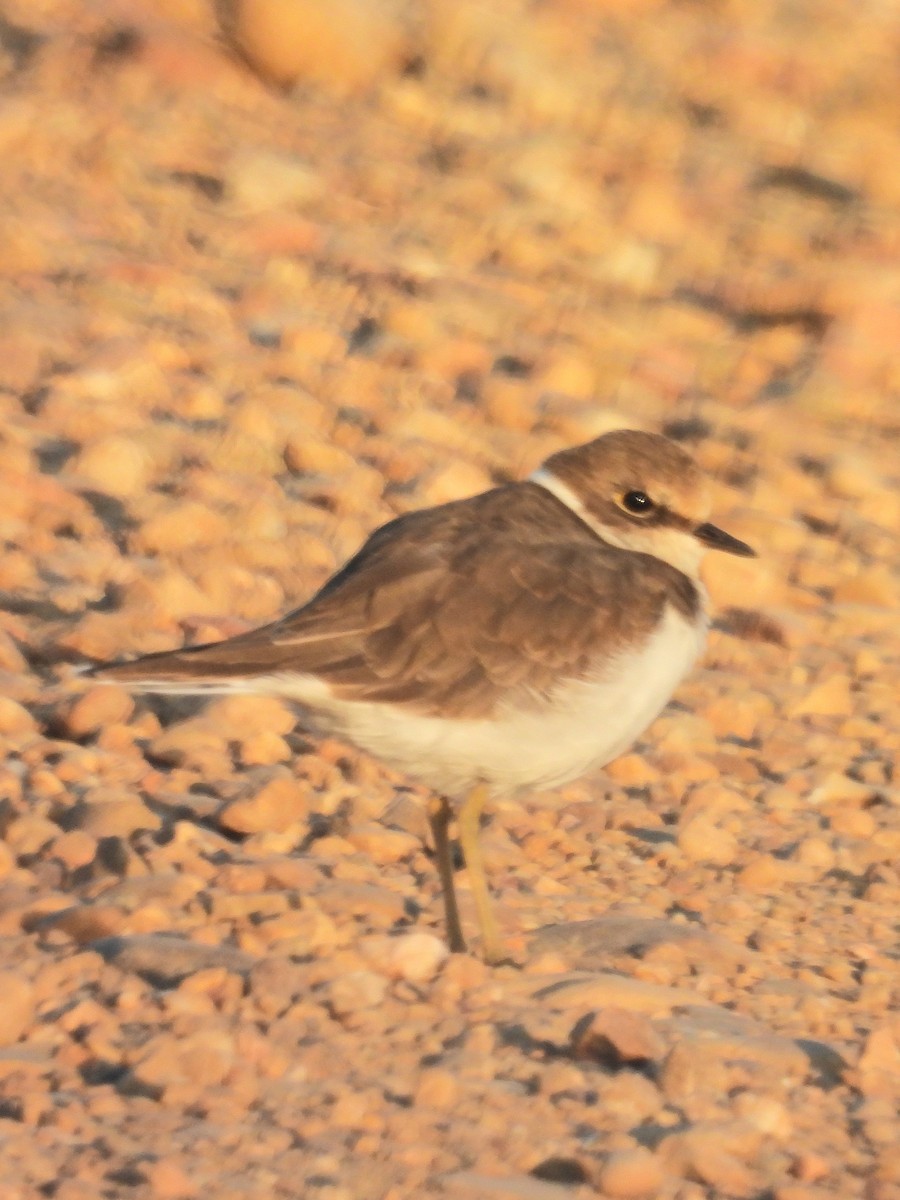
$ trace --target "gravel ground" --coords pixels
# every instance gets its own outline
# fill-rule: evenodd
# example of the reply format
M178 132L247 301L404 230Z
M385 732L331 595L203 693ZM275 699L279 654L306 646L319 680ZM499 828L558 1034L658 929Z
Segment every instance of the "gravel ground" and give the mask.
M0 255L0 674L0 1139L2 1200L254 1198L513 1200L900 1199L900 789L896 780L900 573L900 144L896 116L897 5L741 0L719 5L591 0L395 3L231 0L225 39L206 0L4 0L1 6ZM74 665L233 634L302 600L385 518L526 473L554 450L623 424L667 431L717 478L717 519L762 556L707 564L717 619L705 659L643 741L601 775L555 795L495 806L483 839L500 916L518 963L497 968L447 952L419 794L337 741L316 742L281 702L242 698L164 706L74 682Z

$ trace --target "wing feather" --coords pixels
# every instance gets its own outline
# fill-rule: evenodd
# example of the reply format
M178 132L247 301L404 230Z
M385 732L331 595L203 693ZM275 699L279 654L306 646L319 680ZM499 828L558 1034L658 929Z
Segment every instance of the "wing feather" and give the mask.
M422 714L485 718L507 703L538 704L561 680L588 676L623 644L648 636L672 594L694 585L663 562L608 546L543 490L527 484L507 486L468 501L407 515L376 531L358 553L308 603L270 625L223 642L145 658L99 671L139 686L156 678L189 685L193 681L236 681L249 689L254 679L286 678L292 674L317 676L336 696L350 701L395 703Z

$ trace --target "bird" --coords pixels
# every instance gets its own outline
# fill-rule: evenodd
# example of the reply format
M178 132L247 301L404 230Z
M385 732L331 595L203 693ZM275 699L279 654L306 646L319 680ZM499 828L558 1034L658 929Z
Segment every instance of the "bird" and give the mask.
M455 820L477 918L482 957L490 964L505 961L505 948L492 907L479 835L482 811L494 799L553 789L599 769L623 753L659 714L702 651L710 619L708 596L698 571L708 549L753 558L751 547L710 522L711 490L708 478L682 446L655 432L621 428L550 455L527 479L501 484L477 495L400 515L375 530L358 551L307 602L271 623L230 638L92 667L92 677L136 692L175 695L267 693L297 704L313 729L352 743L429 790L428 813L451 953L467 949L455 889L451 824Z

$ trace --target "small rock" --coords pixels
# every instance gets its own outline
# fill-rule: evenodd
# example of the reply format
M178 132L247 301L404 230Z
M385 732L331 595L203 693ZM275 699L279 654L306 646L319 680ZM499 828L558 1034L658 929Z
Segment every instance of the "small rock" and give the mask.
M137 552L165 556L197 547L207 547L217 545L228 540L232 532L231 524L224 515L199 502L182 500L168 506L154 516L145 521L133 536L134 548Z
M48 819L34 814L26 814L12 820L5 831L4 839L10 851L17 856L34 855L60 834L59 826Z
M716 697L714 702L700 710L702 716L708 719L717 737L736 737L747 740L751 739L755 736L760 717L772 711L772 702L766 697L749 690L745 693L737 695L721 695Z
M120 837L127 838L139 830L155 830L161 827L161 818L148 807L139 796L97 789L86 796L85 802L76 809L74 818L81 830L98 838L109 837Z
M12 849L7 845L5 841L0 841L0 881L5 878L16 868L16 857Z
M737 877L742 889L766 893L785 884L790 875L790 864L770 854L758 854L750 859L746 866L742 868Z
M736 1114L763 1133L785 1142L793 1135L795 1126L794 1120L785 1104L775 1096L748 1090L740 1093L734 1098L733 1107Z
M765 608L783 602L784 592L783 573L763 563L761 559L733 559L729 556L708 554L703 564L703 578L717 609L748 606Z
M142 1162L141 1170L146 1179L151 1196L158 1200L192 1200L199 1192L199 1186L192 1180L182 1165L168 1157L162 1157L153 1162Z
M245 974L255 962L253 956L228 945L206 945L177 937L160 934L138 934L140 935L106 937L91 943L90 948L121 970L139 975L158 986L170 986L199 971L214 967L222 967L237 974Z
M309 474L332 478L355 473L358 465L352 454L336 445L326 435L304 428L290 433L287 439L284 450L285 461L290 470L301 475Z
M270 766L289 761L292 757L292 751L287 741L275 732L267 731L248 737L241 742L238 756L241 764L246 767L261 766Z
M797 846L792 856L797 862L814 869L820 873L824 873L832 869L835 863L835 851L825 838L813 836L802 839Z
M814 1183L828 1176L831 1172L831 1165L824 1156L814 1151L801 1151L795 1156L791 1168L791 1173L802 1183Z
M428 505L438 505L460 499L485 490L491 486L492 481L487 471L469 461L460 459L451 461L431 471L426 479L421 482L418 489L424 503Z
M594 400L597 383L597 368L588 355L569 351L563 352L557 351L541 368L536 379L543 391Z
M22 678L27 676L29 669L27 660L18 647L15 641L5 631L0 631L0 670ZM2 569L0 569L0 583L2 583Z
M409 857L421 848L420 839L405 831L388 828L377 822L368 822L352 828L347 835L347 839L353 846L362 851L377 863L395 863Z
M378 1101L382 1099L381 1094L373 1093L373 1088L360 1091L352 1090L341 1093L332 1106L329 1116L330 1123L337 1128L350 1129L363 1129L375 1109Z
M155 1088L163 1088L175 1084L191 1083L201 1087L216 1087L223 1082L234 1063L235 1053L233 1036L223 1030L210 1029L179 1037L166 1031L152 1038L143 1048L133 1067L133 1076L143 1084Z
M709 820L715 820L723 815L735 813L744 813L752 810L752 804L745 794L733 787L724 786L718 782L708 782L694 788L681 809L683 820L697 816L702 816Z
M125 498L141 494L146 490L151 463L150 457L145 447L131 437L112 434L92 441L80 452L72 465L72 469L88 483L99 491L118 497Z
M664 1096L675 1105L683 1104L697 1094L701 1086L701 1077L705 1086L725 1092L728 1081L727 1071L720 1062L705 1063L700 1060L693 1045L685 1043L676 1043L669 1052L658 1074L658 1082Z
M860 454L847 453L837 457L831 462L827 477L828 490L841 499L858 501L882 491L886 486L886 482L878 470L875 459Z
M833 1200L834 1193L830 1189L820 1188L803 1183L790 1183L777 1186L772 1193L773 1200ZM877 1200L867 1189L864 1200ZM897 1191L891 1197L885 1196L883 1200L897 1200Z
M809 794L808 803L820 807L828 807L834 805L846 806L851 805L859 807L871 800L876 790L870 785L851 778L844 773L832 772Z
M283 915L289 910L289 899L284 893L268 892L251 893L242 891L231 894L227 892L216 892L209 899L209 915L215 921L233 921L245 924Z
M536 988L534 980L523 978L522 982L534 999L554 1009L589 1008L594 1009L615 1007L652 1014L665 1014L680 1006L703 1004L703 998L690 990L663 986L607 972L599 972L591 975L575 973L550 982L543 978Z
M698 1087L709 1089L716 1064L752 1070L755 1078L783 1082L785 1078L802 1079L808 1073L809 1061L807 1055L795 1041L775 1033L763 1025L714 1006L702 1009L695 1007L689 1012L676 1014L666 1021L666 1033L677 1040L662 1069L661 1084L670 1098L682 1098Z
M710 1121L701 1123L687 1130L673 1134L663 1140L660 1146L661 1156L671 1169L707 1185L721 1194L741 1200L749 1200L761 1190L761 1180L748 1164L758 1153L762 1134L741 1123L731 1123Z
M866 1098L896 1098L898 1094L898 1078L900 1074L900 1037L891 1024L884 1024L874 1028L867 1038L857 1066L859 1089Z
M180 1053L181 1062L187 1076L190 1081L203 1087L217 1087L226 1079L235 1061L235 1046L233 1033L222 1029L210 1029L200 1031L181 1040Z
M401 60L404 42L397 6L382 3L373 8L362 0L331 0L326 12L315 0L239 0L227 31L249 63L264 77L277 84L288 85L302 81L322 86L334 94L351 94L367 89Z
M331 1007L336 1016L340 1017L366 1010L381 1004L384 999L389 984L384 976L368 970L356 970L340 976L331 981L328 992Z
M834 716L850 716L853 711L853 698L848 677L841 674L834 674L813 687L800 699L788 708L787 716L792 719L805 715Z
M393 939L386 965L390 974L410 982L422 982L433 978L449 955L449 950L444 942L432 934L421 932L413 932Z
M334 920L322 912L311 907L300 910L290 910L280 915L262 921L253 927L253 934L248 930L241 936L254 937L267 946L275 946L277 953L305 955L320 953L324 950L331 950L345 939Z
M78 738L91 735L106 727L127 722L134 710L134 701L125 689L112 685L98 685L91 688L75 702L64 719L64 725L67 731L72 737Z
M648 1017L644 1014L616 1008L607 1008L578 1023L571 1033L570 1042L575 1056L600 1062L615 1069L627 1064L641 1064L661 1059L666 1049L664 1041Z
M314 891L322 880L322 874L313 863L298 857L286 857L273 859L260 864L265 873L265 886L286 889L306 893Z
M599 1190L606 1196L624 1200L641 1200L657 1196L665 1180L665 1173L659 1160L647 1149L639 1147L634 1149L612 1152L602 1166L598 1179Z
M660 777L659 771L639 754L631 753L619 757L605 767L605 773L617 782L626 787L642 787L658 781Z
M731 832L703 814L698 814L679 826L677 841L678 847L690 861L707 863L717 866L726 866L733 862L738 853L739 845L737 838Z
M228 773L232 764L226 738L207 713L203 716L182 722L167 729L154 738L150 744L150 751L154 759L166 765L190 767L205 770L213 768L211 773L220 775Z
M572 1188L567 1185L562 1185L537 1179L532 1176L504 1176L482 1173L472 1170L466 1170L443 1176L441 1182L444 1191L451 1197L459 1197L463 1200L529 1200L572 1200Z
M839 808L831 813L829 819L830 827L836 834L852 838L869 839L875 834L878 824L870 811L859 808Z
M82 945L119 933L124 929L126 917L122 910L107 904L95 903L76 905L34 918L22 925L30 930L41 931L52 929L59 929L73 939L77 944Z
M216 699L208 705L206 712L212 723L227 738L242 739L265 733L287 734L295 727L296 719L289 706L278 698L261 695L233 695Z
M37 722L24 706L7 696L0 696L0 734L13 738L34 733L39 729Z
M313 164L291 154L252 146L233 156L228 167L228 194L244 214L264 213L284 208L302 208L321 196L325 183Z
M368 884L345 881L338 881L324 885L316 892L315 903L318 908L339 920L354 916L362 916L376 925L390 926L403 919L406 915L403 897L389 889Z
M454 1108L460 1099L461 1091L457 1076L450 1071L438 1067L423 1070L419 1075L415 1095L415 1107L422 1106L446 1111Z
M68 869L73 870L86 865L92 862L97 852L98 842L96 838L84 830L73 830L56 837L52 844L51 851L54 857L60 859Z
M13 972L5 971L0 973L0 1044L8 1046L16 1042L33 1024L35 1013L35 998L33 985Z
M857 575L839 579L834 589L832 601L836 604L848 604L871 605L891 610L896 609L898 602L898 584L891 570L874 564L868 564Z
M448 958L441 975L441 984L452 994L460 996L484 986L490 975L490 969L482 960L466 955L453 955Z
M298 822L308 818L310 811L310 790L305 783L287 774L271 780L252 796L233 801L225 806L219 814L219 822L224 828L237 833L248 834L271 831L284 832Z
M739 960L751 957L747 948L728 941L695 923L686 923L657 918L617 915L541 927L530 939L532 963L545 954L559 956L580 969L599 970L614 956L624 954L644 958L659 947L686 947L698 957Z
M277 1016L287 1010L295 1001L310 989L309 970L285 957L265 957L254 964L249 974L249 991L258 1008L267 1016Z

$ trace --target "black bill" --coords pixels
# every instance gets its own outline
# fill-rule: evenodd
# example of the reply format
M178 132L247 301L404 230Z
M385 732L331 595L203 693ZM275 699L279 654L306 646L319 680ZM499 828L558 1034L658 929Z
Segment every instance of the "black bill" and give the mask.
M756 552L750 546L710 523L706 523L694 528L694 534L697 539L709 548L723 551L734 555L748 557L756 557Z

